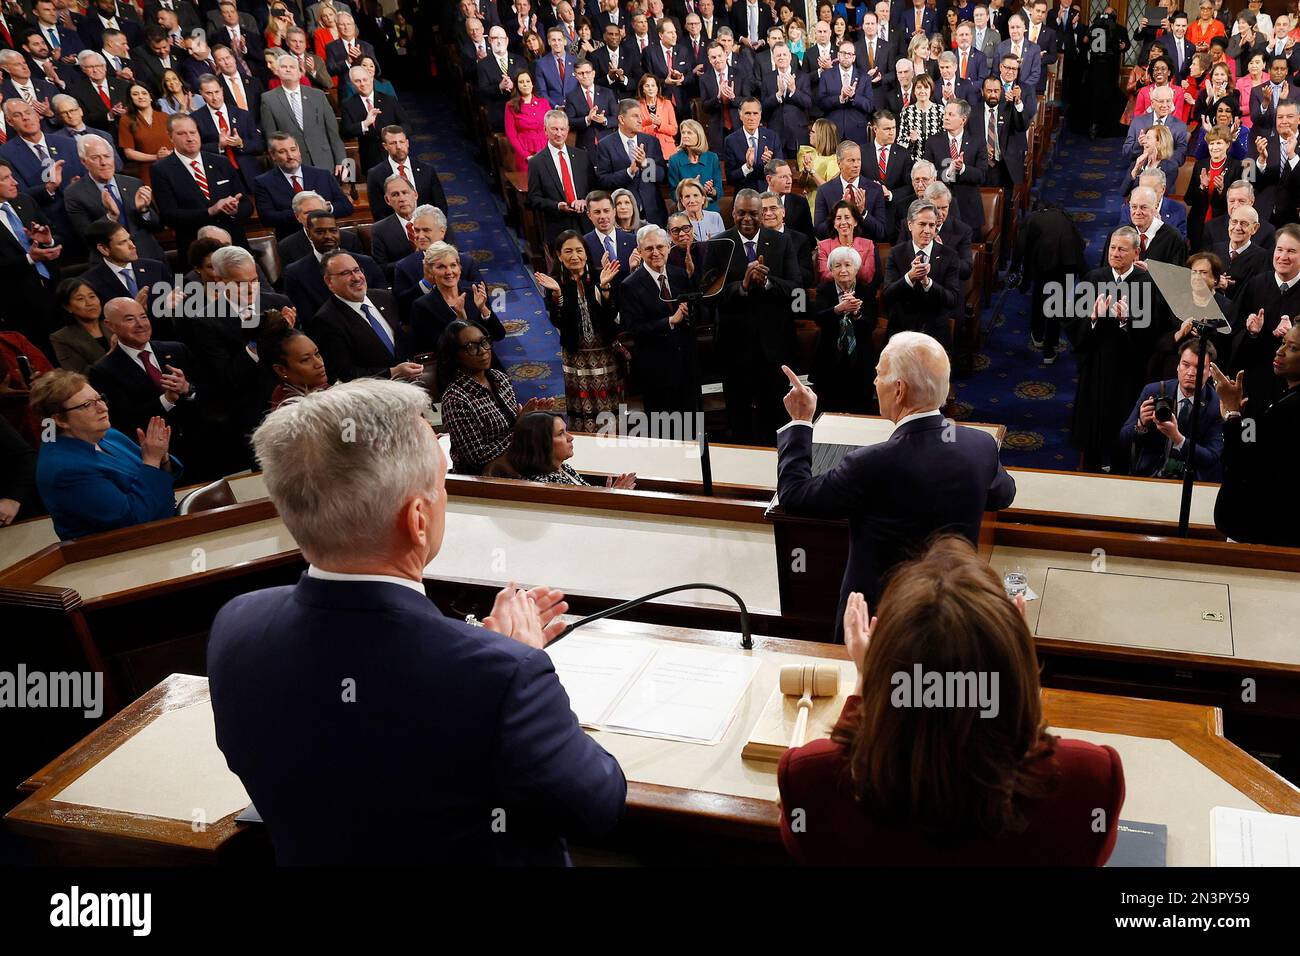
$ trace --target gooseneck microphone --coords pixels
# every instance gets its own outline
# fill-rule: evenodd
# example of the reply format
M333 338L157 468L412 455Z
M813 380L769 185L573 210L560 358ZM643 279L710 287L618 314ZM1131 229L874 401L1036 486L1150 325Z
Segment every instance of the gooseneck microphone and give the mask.
M553 640L547 646L552 646L578 628L590 622L610 617L641 605L658 597L677 592L689 590L709 590L726 594L736 602L740 611L741 648L745 650L753 649L747 606L736 592L720 586L704 583L691 583L666 588L624 602L582 618L570 624Z

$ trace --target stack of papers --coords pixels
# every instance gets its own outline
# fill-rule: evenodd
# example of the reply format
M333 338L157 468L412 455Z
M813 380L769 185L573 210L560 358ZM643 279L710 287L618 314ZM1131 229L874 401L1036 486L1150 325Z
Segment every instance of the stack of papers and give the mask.
M1237 809L1219 806L1212 809L1211 830L1211 865L1218 867L1300 867L1300 817Z
M574 635L548 649L559 678L570 699L572 709L583 727L633 735L658 737L714 745L723 738L759 665L757 658L676 644Z

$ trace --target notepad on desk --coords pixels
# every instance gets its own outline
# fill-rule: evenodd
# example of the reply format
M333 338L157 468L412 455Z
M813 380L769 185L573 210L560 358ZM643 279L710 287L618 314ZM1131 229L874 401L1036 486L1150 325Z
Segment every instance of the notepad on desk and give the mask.
M580 636L572 636L547 649L579 723L588 728L617 733L666 738L710 745L718 743L727 731L760 663L751 657L664 643Z
M1217 806L1211 812L1211 865L1217 867L1300 867L1300 817Z

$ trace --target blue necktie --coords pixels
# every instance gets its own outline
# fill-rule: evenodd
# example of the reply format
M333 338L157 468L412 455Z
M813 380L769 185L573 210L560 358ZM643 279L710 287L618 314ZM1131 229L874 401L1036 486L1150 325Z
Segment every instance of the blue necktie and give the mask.
M377 336L384 345L390 355L395 355L395 350L393 342L388 333L379 319L368 305L362 303L360 308L367 321Z
M130 267L120 269L119 273L122 278L128 290L131 297L134 298L138 293L139 289Z
M116 190L113 182L111 181L104 187L114 201L119 211L118 219L126 226L126 212L120 195Z
M747 262L753 262L757 259L756 244L755 240L749 240L745 242Z
M614 243L611 237L607 236L604 239L604 246L610 262L616 261L617 257Z
M31 241L24 228L21 221L10 204L6 203L0 203L0 210L4 213L17 240L26 254L30 254L31 248ZM49 279L49 272L44 263L39 262L34 265L41 278Z

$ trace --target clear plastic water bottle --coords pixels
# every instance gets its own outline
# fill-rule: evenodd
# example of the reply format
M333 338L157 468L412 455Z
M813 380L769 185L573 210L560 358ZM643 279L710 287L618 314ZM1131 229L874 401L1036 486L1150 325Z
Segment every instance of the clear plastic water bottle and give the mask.
M1004 575L1004 589L1009 599L1014 601L1017 596L1026 594L1028 587L1028 574L1022 567L1015 566L1008 569Z

